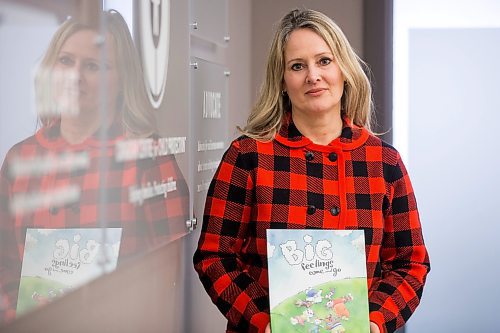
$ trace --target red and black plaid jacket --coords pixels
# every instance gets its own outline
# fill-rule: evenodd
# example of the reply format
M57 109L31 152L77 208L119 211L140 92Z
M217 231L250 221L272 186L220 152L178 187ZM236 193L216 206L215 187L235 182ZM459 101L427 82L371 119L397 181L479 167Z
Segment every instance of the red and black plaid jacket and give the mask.
M199 244L193 260L196 269L205 288L213 301L228 320L227 332L263 332L269 320L269 315L266 228L365 229L370 318L386 332L392 332L406 322L419 303L430 264L422 235L417 207L410 179L397 151L364 129L349 125L345 120L341 136L327 146L317 145L301 134L289 119L272 142L260 142L244 136L234 141L226 152L209 188Z
M39 130L35 135L15 145L8 153L3 163L0 175L0 322L11 319L15 314L23 253L27 228L77 228L122 227L122 236L119 255L119 264L125 260L177 238L186 233L185 221L189 218L189 196L186 184L173 155L122 162L116 162L115 155L117 142L124 139L122 127L116 123L108 129L108 139L105 144L100 142L98 133L81 144L69 145L60 135L59 124ZM48 172L23 174L14 168L14 160L19 157L27 164L31 158L61 157L66 153L78 154L83 152L88 155L88 163L85 167L65 170L60 167ZM42 201L35 205L20 206L15 204L23 196L44 194L47 198L55 191L74 186L80 190L79 197L76 201L46 204ZM164 195L155 195L145 200L131 200L131 190L149 187L154 184L160 184L168 181L176 183L176 189Z

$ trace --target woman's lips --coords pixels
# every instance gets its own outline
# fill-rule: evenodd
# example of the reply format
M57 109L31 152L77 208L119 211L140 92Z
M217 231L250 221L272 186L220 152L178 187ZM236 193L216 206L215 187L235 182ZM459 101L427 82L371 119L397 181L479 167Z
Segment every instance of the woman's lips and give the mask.
M306 94L312 96L318 96L324 93L324 92L328 90L325 88L313 88L315 89L311 89L307 91L306 90Z

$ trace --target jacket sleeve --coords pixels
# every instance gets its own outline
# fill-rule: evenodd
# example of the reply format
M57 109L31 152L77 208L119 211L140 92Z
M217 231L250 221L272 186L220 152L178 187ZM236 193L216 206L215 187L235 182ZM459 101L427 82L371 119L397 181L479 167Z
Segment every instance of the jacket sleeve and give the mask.
M241 154L238 141L235 141L225 153L208 190L201 233L197 249L193 257L194 264L203 285L214 303L228 320L230 327L242 332L263 332L269 321L269 304L267 291L244 270L240 258L240 251L248 234L248 227L251 216L254 183L251 175L252 165L251 154Z
M415 197L409 176L403 163L398 153L396 165L390 165L384 164L384 176L389 184L389 203L385 212L384 237L380 255L381 259L382 278L372 286L369 297L370 313L370 320L376 323L381 328L381 332L393 332L404 324L414 312L420 301L427 274L430 270L430 262L423 238L419 216Z
M9 210L10 194L10 186L8 181L7 168L7 163L4 161L0 174L0 324L15 318L15 312L17 301L17 293L19 285L21 263L20 263L14 230L14 220Z

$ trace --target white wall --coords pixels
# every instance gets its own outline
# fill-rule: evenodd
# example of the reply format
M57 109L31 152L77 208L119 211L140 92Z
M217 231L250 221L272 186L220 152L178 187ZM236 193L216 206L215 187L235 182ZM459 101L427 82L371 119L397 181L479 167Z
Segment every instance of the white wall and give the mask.
M0 4L0 132L0 161L3 161L5 155L10 147L21 140L34 134L36 129L36 117L34 105L34 95L33 76L36 65L41 58L58 24L55 17L44 12L38 11L29 7L5 2Z
M498 85L500 72L500 2L486 1L407 1L395 0L395 69L394 93L395 145L403 153L408 165L418 202L424 235L431 259L431 267L421 304L407 325L407 332L499 332L500 328L497 313L500 291L498 287L500 242L496 238L500 232L499 215L495 210L500 202L500 178L497 174L500 169L498 134L500 130L500 103Z

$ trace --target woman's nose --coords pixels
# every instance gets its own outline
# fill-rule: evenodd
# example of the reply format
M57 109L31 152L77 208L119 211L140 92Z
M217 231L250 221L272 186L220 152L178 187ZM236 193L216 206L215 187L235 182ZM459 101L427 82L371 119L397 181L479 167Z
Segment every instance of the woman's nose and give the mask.
M313 66L310 66L307 73L306 79L306 83L311 84L317 82L321 79L321 76L318 69Z
M63 70L57 70L53 72L53 75L57 82L58 82L63 85L61 86L68 88L73 86L77 84L81 81L81 75L80 71L77 67L73 66L72 68L67 68Z
M74 69L70 71L69 76L70 80L73 82L79 82L82 80L83 74L83 70L79 67L75 67Z

